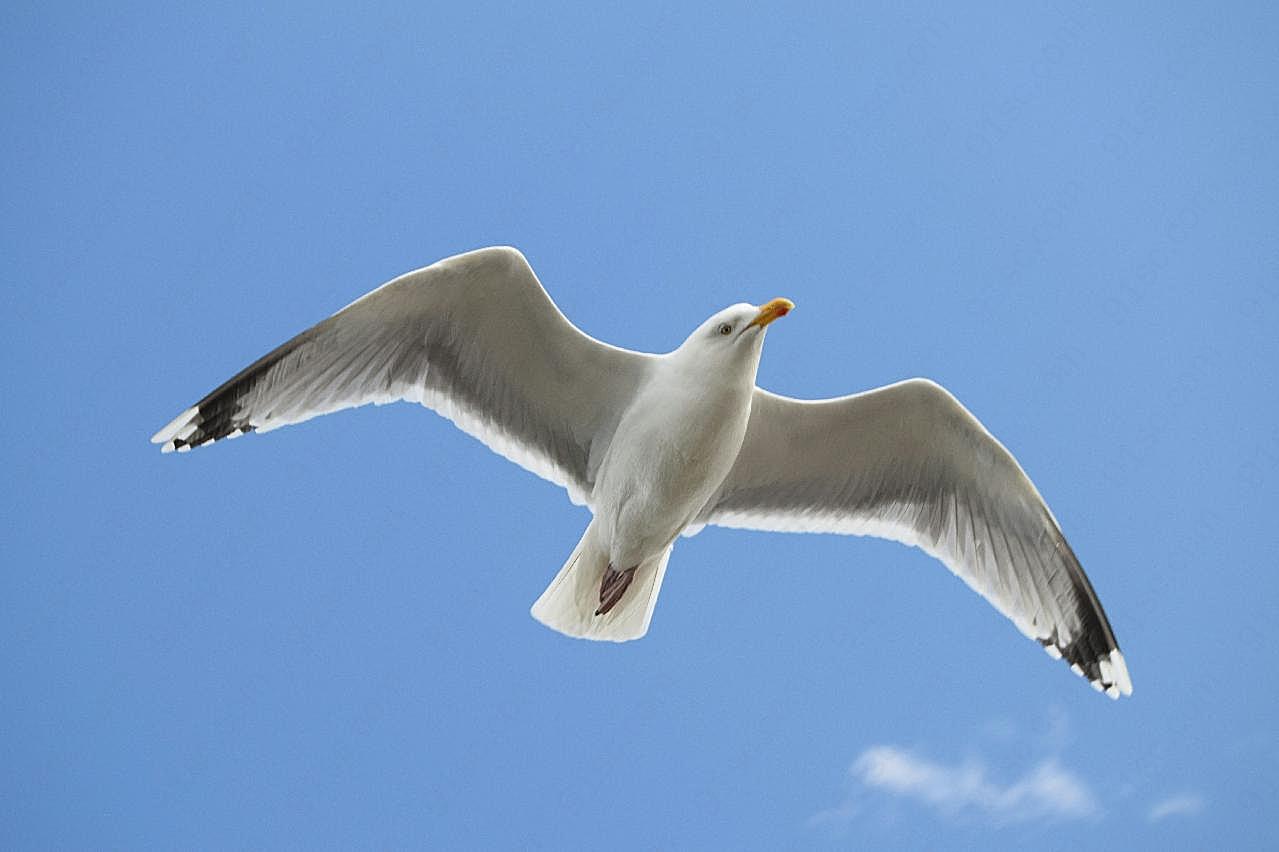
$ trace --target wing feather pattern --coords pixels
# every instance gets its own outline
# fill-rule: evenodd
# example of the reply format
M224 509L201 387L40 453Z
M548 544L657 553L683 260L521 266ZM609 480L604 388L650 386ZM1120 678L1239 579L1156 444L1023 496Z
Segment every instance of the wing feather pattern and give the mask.
M166 452L184 450L253 431L265 431L349 407L405 400L418 402L440 413L502 455L565 488L575 503L589 503L595 472L625 406L645 374L652 356L613 347L591 338L573 326L553 304L520 251L502 246L465 253L398 277L263 356L189 408L151 438Z
M1131 681L1108 620L1088 579L1040 495L1011 454L948 392L930 380L914 379L860 394L824 401L799 401L757 389L745 441L736 465L698 523L778 531L823 532L878 536L917 546L937 558L1014 622L1018 629L1112 697L1132 693Z

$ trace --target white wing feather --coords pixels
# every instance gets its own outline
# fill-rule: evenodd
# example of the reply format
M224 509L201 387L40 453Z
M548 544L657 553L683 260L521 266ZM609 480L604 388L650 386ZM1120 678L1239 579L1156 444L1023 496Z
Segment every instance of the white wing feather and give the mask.
M950 394L932 381L914 379L857 395L824 401L799 401L756 389L747 434L738 459L724 486L690 530L705 524L777 531L822 532L877 536L919 547L940 560L1054 656L1060 656L1111 697L1132 693L1131 680L1107 619L1089 581L1041 497L1010 453Z
M612 347L582 333L556 308L520 252L500 246L459 255L394 279L264 356L187 410L151 438L166 451L183 450L250 431L266 431L345 408L403 400L418 402L440 413L502 455L567 489L573 502L588 503L597 468L624 409L644 375L653 356Z

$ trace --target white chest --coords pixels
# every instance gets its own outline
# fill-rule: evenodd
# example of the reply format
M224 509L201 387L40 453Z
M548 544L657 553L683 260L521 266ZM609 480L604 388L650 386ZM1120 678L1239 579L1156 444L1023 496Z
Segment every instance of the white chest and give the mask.
M594 498L596 516L613 557L625 566L660 552L704 505L730 471L740 449L749 416L750 390L721 386L709 389L688 385L650 387L640 393L617 430L597 480Z

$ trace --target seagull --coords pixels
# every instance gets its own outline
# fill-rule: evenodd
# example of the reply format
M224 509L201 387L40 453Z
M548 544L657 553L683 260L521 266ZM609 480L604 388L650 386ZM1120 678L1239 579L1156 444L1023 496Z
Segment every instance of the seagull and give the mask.
M755 386L766 329L795 307L788 299L729 306L700 324L676 350L660 356L613 347L580 331L556 307L520 251L504 246L462 253L395 278L263 356L187 409L151 438L165 452L178 452L365 404L412 400L430 408L511 461L566 489L571 500L592 510L592 520L566 562L530 610L535 619L567 636L619 642L643 637L648 630L674 542L707 526L877 536L916 546L939 560L1049 653L1113 698L1132 693L1131 678L1098 597L1049 509L1014 457L950 393L932 381L916 378L844 397L812 401L788 398Z

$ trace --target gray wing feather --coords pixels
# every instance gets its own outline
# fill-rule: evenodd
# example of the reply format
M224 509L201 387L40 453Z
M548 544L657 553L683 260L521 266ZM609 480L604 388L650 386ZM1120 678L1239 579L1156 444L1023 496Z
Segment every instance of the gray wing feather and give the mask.
M252 431L265 431L345 408L403 400L419 402L443 415L505 457L566 488L574 502L588 502L596 468L617 425L617 419L640 382L652 356L611 347L577 330L554 305L522 255L512 248L490 248L459 255L392 280L259 359L191 407L151 438L166 451L182 450Z
M737 462L719 493L699 518L699 523L779 531L799 531L873 535L919 547L940 560L1054 656L1064 657L1076 671L1113 697L1131 692L1131 682L1108 620L1085 573L1037 490L1012 456L952 395L931 381L915 379L849 397L820 401L795 400L756 389L748 431Z

